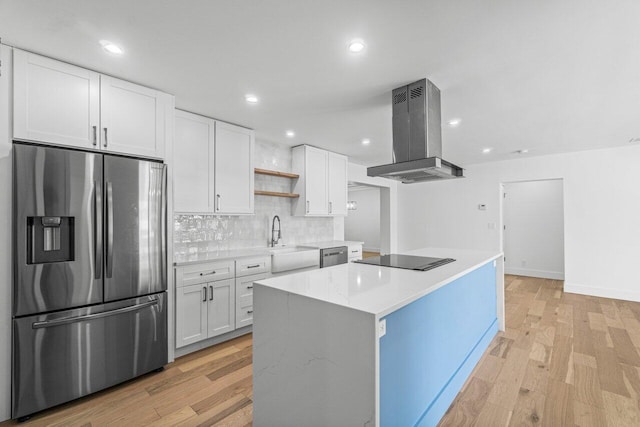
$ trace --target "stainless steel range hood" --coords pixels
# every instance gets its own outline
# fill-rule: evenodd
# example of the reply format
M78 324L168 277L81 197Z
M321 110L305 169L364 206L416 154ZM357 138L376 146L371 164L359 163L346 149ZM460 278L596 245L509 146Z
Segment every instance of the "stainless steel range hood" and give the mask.
M378 176L398 180L404 183L411 183L463 177L463 169L442 159L441 111L440 106L440 91L432 82L426 79L422 79L409 85L398 88L392 91L393 113L393 163L385 165L367 168L367 176Z

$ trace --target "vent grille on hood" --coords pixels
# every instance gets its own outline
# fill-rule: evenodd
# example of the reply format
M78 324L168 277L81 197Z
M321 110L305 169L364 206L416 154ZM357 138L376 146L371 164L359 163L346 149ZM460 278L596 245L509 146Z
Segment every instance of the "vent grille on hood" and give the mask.
M432 82L426 79L422 79L409 85L394 89L392 93L393 127L393 164L367 168L367 175L372 176L380 176L409 183L463 177L463 169L441 159L442 154L440 96L440 91Z
M394 105L406 102L406 92L402 92L393 96L393 103Z

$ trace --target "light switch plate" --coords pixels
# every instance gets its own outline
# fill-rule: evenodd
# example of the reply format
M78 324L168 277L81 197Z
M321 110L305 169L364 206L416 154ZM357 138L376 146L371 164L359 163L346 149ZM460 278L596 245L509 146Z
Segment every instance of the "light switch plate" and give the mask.
M386 319L381 319L383 320L379 321L378 330L379 338L383 337L386 333Z

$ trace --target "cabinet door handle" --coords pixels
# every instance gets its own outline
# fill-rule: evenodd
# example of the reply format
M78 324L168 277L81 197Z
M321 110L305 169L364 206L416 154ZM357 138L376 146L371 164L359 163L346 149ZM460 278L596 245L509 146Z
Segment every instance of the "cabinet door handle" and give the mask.
M216 271L212 271L208 273L200 273L200 276L211 275L217 274L216 273Z
M103 128L104 132L104 142L103 146L106 147L107 147L108 143L108 131L106 127Z
M257 265L253 265L247 266L248 269L255 268L261 267L260 266L260 264L255 264Z
M306 203L307 207L306 205L306 213L309 213L310 209L310 203L307 199Z
M253 312L253 310L249 310L248 309L247 314L252 314Z
M356 250L353 250L350 252L354 253L358 253L360 251Z
M93 142L92 142L95 147L97 144L97 126L92 126Z
M206 302L207 300L207 291L206 287L207 286L203 287L203 302Z
M247 285L247 289L253 289L253 285L249 285L248 287Z
M210 293L210 297L209 300L213 300L213 286L209 286Z
M215 210L219 211L221 208L221 198L220 194L217 194L216 197L217 205L217 209Z
M332 202L329 202L329 213L332 213Z

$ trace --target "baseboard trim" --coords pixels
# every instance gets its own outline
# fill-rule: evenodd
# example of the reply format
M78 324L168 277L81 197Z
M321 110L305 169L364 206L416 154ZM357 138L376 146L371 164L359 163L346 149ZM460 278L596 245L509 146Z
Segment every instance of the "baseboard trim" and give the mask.
M560 272L530 269L516 268L512 268L505 266L505 274L524 276L530 277L543 278L558 280L564 280L564 273Z
M586 295L607 298L625 300L629 301L640 302L640 291L633 291L618 289L609 289L587 286L568 282L564 282L564 292Z
M252 324L221 335L201 341L182 347L175 349L175 359L180 357L203 349L238 337L252 332Z

